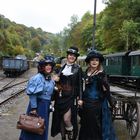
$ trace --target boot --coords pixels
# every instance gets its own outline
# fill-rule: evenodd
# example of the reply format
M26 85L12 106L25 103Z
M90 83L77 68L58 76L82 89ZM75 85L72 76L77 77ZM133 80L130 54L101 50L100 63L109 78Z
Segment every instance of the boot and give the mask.
M61 140L66 140L66 134L62 135L61 133Z
M71 131L67 131L68 135L68 140L74 140L73 130Z
M66 139L65 135L63 138L62 136L62 140L66 140Z

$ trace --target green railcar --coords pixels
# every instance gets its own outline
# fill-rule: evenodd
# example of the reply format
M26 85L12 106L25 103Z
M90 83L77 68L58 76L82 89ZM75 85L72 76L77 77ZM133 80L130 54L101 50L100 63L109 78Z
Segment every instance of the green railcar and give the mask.
M140 83L140 50L136 51L132 51L117 53L107 55L103 56L105 57L104 68L111 82L112 81L123 82L128 83L126 82L130 83L130 82L135 84Z
M130 75L132 76L136 76L140 77L140 50L136 51L133 51L129 53L129 59L131 59L131 64Z
M106 55L104 55L105 61L103 62L103 66L105 71L109 78L109 79L119 82L117 81L121 82L122 80L123 84L125 82L132 82L136 83L137 80L139 84L140 82L140 50L136 51L131 51L115 53ZM83 57L78 57L77 62L83 68L84 72L87 67L85 60L86 56L81 56Z
M103 56L105 57L105 61L103 65L104 65L104 68L107 74L111 76L115 75L117 76L121 75L119 76L124 75L130 75L130 57L128 57L129 52L121 52L119 53L111 54Z

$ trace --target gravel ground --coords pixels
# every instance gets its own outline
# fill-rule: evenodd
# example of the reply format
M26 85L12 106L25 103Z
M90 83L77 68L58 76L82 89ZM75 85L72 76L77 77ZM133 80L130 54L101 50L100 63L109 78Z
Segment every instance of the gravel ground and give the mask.
M16 122L18 119L19 114L23 113L27 110L26 109L28 102L28 97L26 95L22 95L18 97L14 103L12 103L11 107L10 107L8 112L4 113L0 118L0 140L18 140L19 134L20 134L20 130L17 130L16 127ZM115 121L114 123L117 135L118 135L118 140L131 140L131 138L129 136L127 130L126 132L125 122L123 121ZM50 137L49 136L49 140L60 140L60 135L58 135L58 136L54 138ZM135 140L139 140L140 138L140 134L139 134ZM50 116L50 126L51 124L51 114Z

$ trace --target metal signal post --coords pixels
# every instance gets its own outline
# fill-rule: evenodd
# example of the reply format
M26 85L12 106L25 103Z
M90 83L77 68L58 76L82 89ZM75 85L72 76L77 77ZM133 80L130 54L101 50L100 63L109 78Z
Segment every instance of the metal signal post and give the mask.
M95 37L96 23L96 0L94 0L94 9L93 22L93 43L92 48L94 51L95 47Z

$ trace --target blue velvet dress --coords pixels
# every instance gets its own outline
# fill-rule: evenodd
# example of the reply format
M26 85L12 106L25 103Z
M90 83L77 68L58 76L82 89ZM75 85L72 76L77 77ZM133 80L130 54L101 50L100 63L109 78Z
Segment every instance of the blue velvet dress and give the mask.
M108 102L107 99L103 99L105 100L102 102L102 139L105 140L117 140L117 139L114 128L112 123L112 119L111 112L108 106Z
M108 99L104 96L103 98L103 94L100 92L103 92L100 87L102 87L103 82L101 81L104 80L100 78L99 75L95 75L91 77L89 78L91 78L89 83L87 85L86 83L85 91L83 97L84 104L83 105L83 109L82 109L80 114L81 118L81 126L79 134L79 140L117 140L113 126L112 122L111 113L108 104Z
M49 108L51 100L51 96L53 92L54 86L54 81L52 80L45 80L45 78L42 74L38 73L38 74L31 78L28 83L27 87L27 91L26 92L29 96L30 97L30 101L27 110L27 115L31 110L31 108L37 108L37 111L38 115L45 119L45 132L41 135L30 133L22 130L20 136L19 140L48 140L48 134L49 116Z

